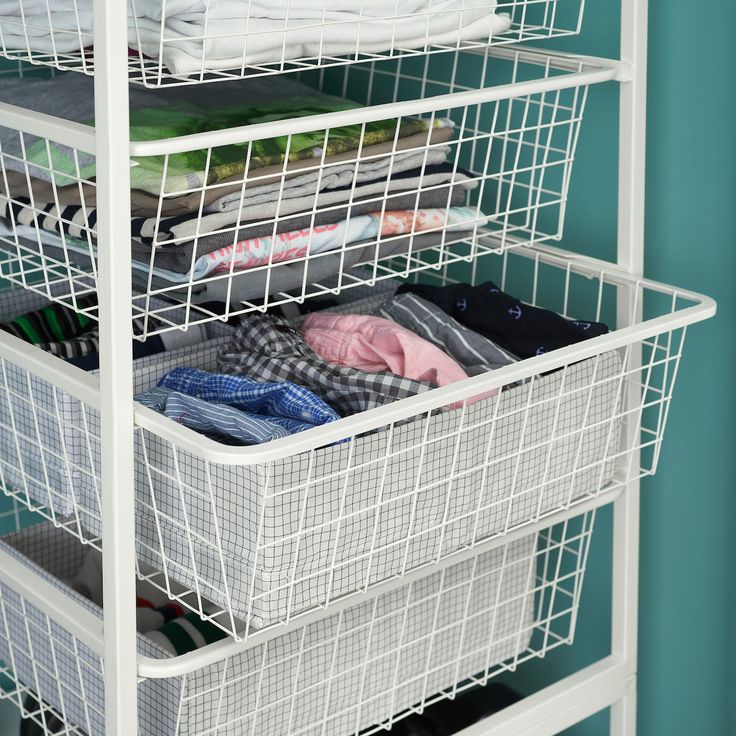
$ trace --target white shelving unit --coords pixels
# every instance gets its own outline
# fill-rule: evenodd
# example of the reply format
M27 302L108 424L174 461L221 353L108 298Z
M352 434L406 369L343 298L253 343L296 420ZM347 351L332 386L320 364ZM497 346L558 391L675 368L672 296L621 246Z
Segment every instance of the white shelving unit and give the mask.
M393 16L389 49L378 50L365 39L377 19L344 25L326 15L297 27L311 39L301 54L286 55L294 28L282 30L277 59L247 10L229 37L259 51L240 65L206 64L207 49L224 39L205 1L203 31L189 36L202 58L183 59L169 28L133 5L94 0L69 28L55 15L0 19L0 45L5 57L93 78L95 128L0 102L0 123L17 134L15 153L1 152L5 201L18 201L8 182L9 159L54 173L61 145L71 151L68 176L79 191L81 215L53 214L68 225L53 251L18 209L2 243L2 275L18 289L0 304L0 320L48 300L61 302L100 321L100 375L85 373L0 332L0 475L18 532L0 542L0 655L15 686L4 692L48 733L125 735L158 736L345 736L383 731L396 719L572 642L595 509L614 506L612 648L609 656L462 732L462 736L555 734L610 706L612 735L636 733L637 602L639 479L655 470L687 326L716 313L709 298L643 277L647 1L621 0L621 55L615 60L548 52L511 44L581 32L583 0L499 0L495 14L473 6L484 32L435 34L429 15L422 42L405 49L407 17ZM210 369L229 318L327 295L356 308L391 282L421 274L438 284L490 278L535 305L617 322L615 331L263 445L227 448L133 402L135 393L156 383L165 368L133 361L133 318L139 338L205 326L213 348L181 357ZM348 241L327 256L303 255L295 278L272 255L248 273L227 270L162 285L151 277L160 249L152 248L148 265L131 258L131 161L158 160L167 173L180 156L203 151L207 173L221 150L235 146L243 153L241 207L247 185L276 178L284 188L290 166L261 175L255 165L257 144L283 135L289 152L298 136L324 132L324 146L349 125L365 134L386 119L397 120L388 151L390 168L399 165L401 125L416 124L424 159L439 149L467 179L465 222L431 240L379 238L358 256ZM129 140L129 82L179 95L297 73L321 92L339 92L357 103L343 110L152 141ZM569 180L590 84L620 84L618 260L611 263L560 249ZM168 658L136 633L135 590L142 580L221 629L228 638L185 655ZM163 214L166 201L182 194L201 198L190 261L194 270L198 239L216 230L203 207L224 185L216 179L167 189L165 172L148 225L162 249L181 240ZM104 612L65 586L81 549L103 548ZM201 285L228 295L221 312L194 297ZM288 228L282 195L267 222L275 234ZM45 518L42 524L20 532L23 508ZM450 120L454 135L437 143L432 135ZM324 155L302 172L322 178ZM54 41L46 51L33 39L40 29ZM361 142L352 161L376 160ZM356 33L353 54L334 39ZM24 211L36 217L44 206L31 197ZM39 696L37 708L26 711L27 696ZM456 17L469 6L446 4ZM386 192L372 195L380 212ZM324 205L314 199L312 224ZM52 731L51 717L67 724ZM82 168L94 156L94 174Z

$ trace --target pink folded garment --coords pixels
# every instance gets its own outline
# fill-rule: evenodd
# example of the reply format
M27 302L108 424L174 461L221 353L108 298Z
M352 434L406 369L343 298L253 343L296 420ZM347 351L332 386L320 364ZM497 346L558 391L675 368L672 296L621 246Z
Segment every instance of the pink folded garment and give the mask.
M439 348L405 328L390 320L374 316L313 313L306 318L301 329L304 340L320 357L329 362L371 373L387 371L413 380L426 381L440 387L468 378L462 367ZM468 400L468 405L497 392L494 391ZM464 403L459 401L450 408L459 408Z

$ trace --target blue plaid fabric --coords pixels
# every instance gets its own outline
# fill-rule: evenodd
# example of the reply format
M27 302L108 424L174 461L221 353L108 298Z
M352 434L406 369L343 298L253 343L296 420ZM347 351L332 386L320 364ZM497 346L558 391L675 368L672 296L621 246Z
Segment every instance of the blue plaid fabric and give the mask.
M246 412L262 415L273 422L278 418L298 421L287 426L307 425L320 425L334 421L340 418L336 411L310 390L288 381L265 382L241 375L225 375L184 367L175 369L159 380L158 386L193 396L208 402L224 404ZM298 432L309 427L301 427L291 431Z
M284 437L310 428L315 425L293 419L278 417L269 417L242 411L234 407L223 404L213 403L166 388L158 387L137 395L136 400L141 403L185 426L215 439L233 444L259 444Z

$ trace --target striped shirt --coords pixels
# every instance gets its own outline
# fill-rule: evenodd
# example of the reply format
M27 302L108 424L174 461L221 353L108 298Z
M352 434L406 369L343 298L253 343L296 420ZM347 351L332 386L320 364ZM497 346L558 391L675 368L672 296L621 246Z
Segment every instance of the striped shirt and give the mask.
M166 388L158 387L139 394L135 399L140 403L160 413L189 428L227 444L243 444L248 445L259 444L286 437L314 426L297 420L278 417L266 417L242 411L231 406L213 403Z
M435 345L456 360L470 376L482 374L515 362L517 358L487 338L464 326L429 301L410 293L402 293L386 301L375 310L374 314L393 321Z
M334 421L340 418L337 412L311 391L288 381L259 381L246 376L226 375L191 368L183 367L171 371L159 381L158 387L171 389L209 402L228 405L243 411L262 415L266 418L277 417L295 420L313 426L320 425Z

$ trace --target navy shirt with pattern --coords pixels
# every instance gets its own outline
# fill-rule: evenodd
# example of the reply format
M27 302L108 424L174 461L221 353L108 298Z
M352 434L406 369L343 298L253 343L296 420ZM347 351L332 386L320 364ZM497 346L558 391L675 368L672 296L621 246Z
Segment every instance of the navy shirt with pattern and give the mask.
M477 332L522 359L538 355L608 333L608 325L591 321L569 320L552 311L529 305L502 291L493 282L489 281L474 287L467 284L458 284L442 287L406 283L399 288L398 293L412 293L436 305L463 325Z

